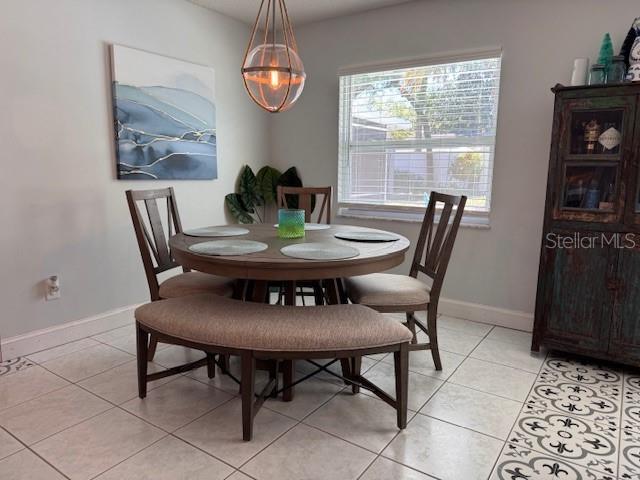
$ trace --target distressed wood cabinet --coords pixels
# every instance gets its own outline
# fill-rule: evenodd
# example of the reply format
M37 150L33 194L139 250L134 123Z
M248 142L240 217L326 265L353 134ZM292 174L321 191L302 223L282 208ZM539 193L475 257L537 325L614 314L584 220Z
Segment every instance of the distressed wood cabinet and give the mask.
M541 345L554 349L640 366L640 84L573 87L556 86L552 90L556 96L540 264L532 350L538 350Z

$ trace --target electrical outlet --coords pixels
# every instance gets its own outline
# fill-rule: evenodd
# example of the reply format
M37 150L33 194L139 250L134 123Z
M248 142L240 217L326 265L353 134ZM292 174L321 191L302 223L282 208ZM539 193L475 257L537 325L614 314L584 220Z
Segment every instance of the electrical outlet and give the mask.
M46 292L45 297L47 301L58 299L61 297L59 275L54 275L49 277L46 281Z

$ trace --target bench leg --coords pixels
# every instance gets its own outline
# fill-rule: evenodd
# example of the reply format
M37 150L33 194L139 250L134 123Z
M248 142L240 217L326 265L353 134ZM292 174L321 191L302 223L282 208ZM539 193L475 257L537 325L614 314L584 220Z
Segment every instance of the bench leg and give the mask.
M398 428L402 429L406 428L407 422L408 396L408 371L409 353L408 344L402 344L399 351L394 352L394 364L396 387L396 399L397 421Z
M255 381L256 361L251 351L242 353L241 360L241 368L242 372L241 381L242 413L243 435L243 441L250 441L252 438L253 428L255 385Z
M148 333L141 329L140 325L136 322L137 352L137 362L138 384L138 392L141 399L145 398L147 393L147 369L148 357L149 335Z

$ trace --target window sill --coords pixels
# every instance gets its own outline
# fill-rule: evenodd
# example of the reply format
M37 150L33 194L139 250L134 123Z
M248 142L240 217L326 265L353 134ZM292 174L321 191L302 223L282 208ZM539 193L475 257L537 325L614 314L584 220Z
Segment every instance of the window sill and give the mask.
M337 217L386 221L395 221L409 223L422 223L424 216L424 211L409 211L387 210L346 207L339 207ZM490 221L488 213L474 213L472 214L464 214L461 223L461 228L467 228L487 230L491 228ZM439 219L439 214L436 217L436 224Z

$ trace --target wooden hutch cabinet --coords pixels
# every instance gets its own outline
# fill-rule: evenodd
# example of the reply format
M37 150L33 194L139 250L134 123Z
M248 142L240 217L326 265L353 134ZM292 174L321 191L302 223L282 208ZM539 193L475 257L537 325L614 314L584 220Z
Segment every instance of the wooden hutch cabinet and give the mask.
M552 90L555 94L555 107L536 307L532 350L538 350L540 346L640 366L640 84L573 87L556 86Z

